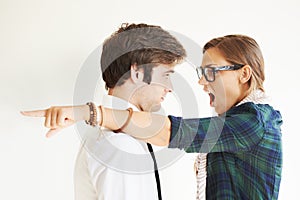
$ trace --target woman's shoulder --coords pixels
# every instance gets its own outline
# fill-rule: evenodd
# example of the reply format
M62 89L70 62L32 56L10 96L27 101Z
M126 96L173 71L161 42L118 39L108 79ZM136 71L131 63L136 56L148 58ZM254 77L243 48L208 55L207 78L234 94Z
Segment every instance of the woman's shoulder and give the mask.
M273 125L275 124L280 126L282 123L282 117L280 111L276 110L269 104L257 104L253 102L246 102L232 109L232 112L247 113L256 115L259 117L261 121L268 122L272 122Z
M276 110L269 104L263 104L257 103L259 104L252 102L245 102L247 103L240 104L240 105L233 108L233 110L237 111L258 112L267 114L272 115L277 113L277 115L280 115L280 111Z

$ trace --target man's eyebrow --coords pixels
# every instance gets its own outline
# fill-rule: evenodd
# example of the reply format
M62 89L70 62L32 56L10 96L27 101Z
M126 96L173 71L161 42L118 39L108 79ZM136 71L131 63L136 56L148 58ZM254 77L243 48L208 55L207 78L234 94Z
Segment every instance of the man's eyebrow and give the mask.
M165 74L168 73L174 73L176 71L172 70L169 70L164 72Z

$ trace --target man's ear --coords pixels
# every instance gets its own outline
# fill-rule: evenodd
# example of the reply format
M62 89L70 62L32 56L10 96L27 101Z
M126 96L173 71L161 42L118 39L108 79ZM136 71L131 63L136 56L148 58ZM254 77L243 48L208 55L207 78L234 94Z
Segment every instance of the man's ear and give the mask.
M132 66L131 64L131 78L134 83L135 83L143 82L143 79L144 75L143 70L142 68L138 69L137 66L137 64L133 64Z
M248 65L243 66L240 70L241 70L240 77L240 81L241 83L245 83L248 82L251 77L252 73L252 68Z

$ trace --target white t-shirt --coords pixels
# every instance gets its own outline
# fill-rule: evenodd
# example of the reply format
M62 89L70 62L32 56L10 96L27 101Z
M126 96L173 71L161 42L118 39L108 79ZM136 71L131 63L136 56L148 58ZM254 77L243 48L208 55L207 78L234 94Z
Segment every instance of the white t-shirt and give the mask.
M109 130L105 129L100 130L95 128L91 128L82 140L82 144L79 151L75 167L74 177L75 181L75 200L154 200L158 199L154 170L154 164L145 142L137 140L130 136L122 133L115 133ZM121 109L123 110L131 106L134 110L138 109L124 100L111 96L105 96L102 105L106 107Z

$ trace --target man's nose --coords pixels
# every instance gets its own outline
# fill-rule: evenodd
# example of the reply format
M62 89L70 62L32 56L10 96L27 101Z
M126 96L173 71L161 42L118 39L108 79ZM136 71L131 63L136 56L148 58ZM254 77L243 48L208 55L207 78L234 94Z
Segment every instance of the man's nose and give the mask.
M168 88L165 88L165 92L168 93L168 92L172 92L172 89Z
M168 92L172 92L173 88L172 82L170 81L168 81L167 85L166 83L165 91Z

